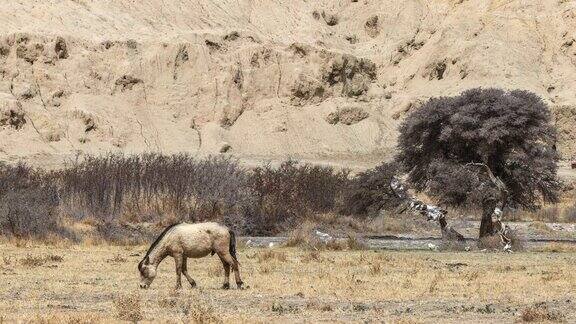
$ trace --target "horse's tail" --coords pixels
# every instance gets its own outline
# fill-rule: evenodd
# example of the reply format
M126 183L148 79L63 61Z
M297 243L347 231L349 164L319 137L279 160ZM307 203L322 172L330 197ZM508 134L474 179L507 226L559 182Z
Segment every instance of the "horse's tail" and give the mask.
M237 264L238 263L239 263L237 259L236 250L236 236L234 232L235 231L229 230L230 237L229 246L229 252Z

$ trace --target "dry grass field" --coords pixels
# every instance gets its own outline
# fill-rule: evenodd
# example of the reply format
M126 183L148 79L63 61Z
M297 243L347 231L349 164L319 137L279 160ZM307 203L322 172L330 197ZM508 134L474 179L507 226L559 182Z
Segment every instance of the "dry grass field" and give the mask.
M131 321L172 322L356 322L383 322L402 323L459 322L576 321L576 253L560 249L549 249L557 252L502 253L458 252L338 251L308 251L297 248L260 249L242 247L239 252L242 273L247 286L244 290L220 290L222 271L217 257L189 260L189 271L200 287L192 290L183 277L184 288L177 292L173 291L175 278L173 262L169 257L161 265L158 277L148 290L139 290L137 264L147 247L141 246L88 246L82 245L60 246L2 243L0 247L0 323L7 322L73 323Z

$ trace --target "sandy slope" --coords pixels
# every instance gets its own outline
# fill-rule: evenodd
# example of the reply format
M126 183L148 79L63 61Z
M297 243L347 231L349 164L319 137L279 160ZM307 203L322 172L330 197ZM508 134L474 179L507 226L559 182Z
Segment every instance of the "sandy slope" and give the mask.
M22 158L37 164L55 167L84 153L161 151L209 154L225 151L251 161L292 157L366 164L388 157L394 149L397 125L405 113L431 96L456 94L469 87L490 86L528 89L541 95L553 107L561 133L560 149L567 159L576 152L576 95L576 3L572 1L506 1L342 0L338 1L174 0L45 0L3 0L0 11L0 160L14 161Z

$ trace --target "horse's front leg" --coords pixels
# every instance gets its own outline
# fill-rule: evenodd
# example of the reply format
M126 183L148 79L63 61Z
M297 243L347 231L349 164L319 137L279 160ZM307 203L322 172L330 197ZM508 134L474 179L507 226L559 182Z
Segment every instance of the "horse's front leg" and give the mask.
M182 268L183 262L183 255L181 254L176 254L175 256L174 254L176 273L176 285L175 289L178 290L182 288L181 279Z

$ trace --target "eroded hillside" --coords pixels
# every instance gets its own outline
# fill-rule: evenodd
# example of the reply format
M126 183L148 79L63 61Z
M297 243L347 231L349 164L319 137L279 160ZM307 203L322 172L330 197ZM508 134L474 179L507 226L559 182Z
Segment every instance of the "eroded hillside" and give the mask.
M407 112L431 96L452 95L470 87L485 86L528 89L541 95L553 109L560 132L559 148L565 158L571 158L576 150L576 2L563 0L545 1L491 1L343 0L339 1L161 0L72 0L58 1L4 0L0 10L0 160L13 161L24 159L36 164L56 166L85 153L164 151L197 154L226 153L250 160L292 157L338 161L371 162L388 157L394 150L397 125Z

